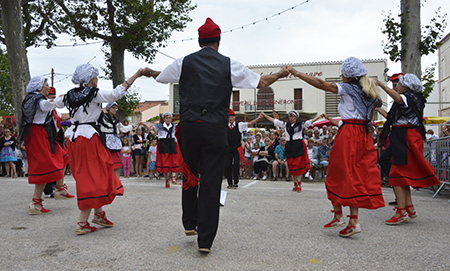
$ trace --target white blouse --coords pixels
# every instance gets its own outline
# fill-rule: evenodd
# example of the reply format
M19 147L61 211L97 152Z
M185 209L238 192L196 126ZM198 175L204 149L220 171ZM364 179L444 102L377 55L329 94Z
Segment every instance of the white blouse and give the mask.
M96 130L90 125L79 125L74 135L73 130L75 126L74 124L77 120L80 124L81 123L95 122L96 124L102 110L102 103L107 103L116 101L126 95L126 89L122 85L118 85L114 90L110 91L105 91L99 90L96 97L92 100L88 107L86 107L87 114L81 109L78 110L71 119L72 125L65 133L65 137L72 141L72 138L75 139L79 136L82 136L88 139L92 138L93 134L98 134ZM54 103L56 107L60 108L64 107L63 96L60 96L55 99Z
M304 129L309 127L312 125L311 120L306 120L308 121L303 122L301 129L298 132L294 133L292 140L304 139L303 138L303 133ZM293 126L293 124L292 124L275 119L274 121L274 125L281 128L286 128L286 125L290 125ZM290 137L286 131L286 137L285 135L286 141L290 141Z
M394 123L393 124L394 126L401 125L414 125L419 126L419 121L417 117L415 117L412 119L408 119L407 117L403 116L402 116ZM402 98L404 103L400 106L404 106L406 108L408 108L408 102L406 96L402 94L400 94L401 98Z
M160 123L153 126L155 131L156 131L159 139L163 139L167 138L168 133L167 132L164 128L170 129L173 125L174 127L172 133L172 138L176 139L175 138L175 136L176 128L177 124L172 124L171 122L168 126L164 121L164 123Z
M33 124L44 124L46 118L49 113L50 112L55 108L54 103L55 102L45 99L41 99L39 102L39 106L37 106L37 108L36 113L33 120Z

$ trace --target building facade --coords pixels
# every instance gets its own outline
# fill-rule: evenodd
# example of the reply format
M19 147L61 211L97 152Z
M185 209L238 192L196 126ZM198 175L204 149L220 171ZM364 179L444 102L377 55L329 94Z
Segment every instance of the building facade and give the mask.
M438 50L438 56L439 62L438 66L439 80L438 85L440 105L439 106L439 116L446 117L450 116L450 34L448 34L442 40Z
M337 109L340 99L338 94L330 93L319 90L309 85L303 81L291 75L279 80L270 86L262 89L234 89L231 96L230 107L237 113L237 118L252 119L262 111L271 113L276 112L281 119L287 119L287 113L291 110L298 110L302 119L309 119L324 113L331 117L339 117ZM329 82L342 82L341 73L342 61L337 61L333 62L324 62L302 63L289 64L299 71L322 79ZM386 81L384 71L387 66L387 59L375 59L373 60L362 60L368 71L368 77ZM284 64L278 64L274 65L261 65L249 66L250 70L261 75L265 75L277 72ZM171 111L175 113L179 113L179 105L178 84L171 84L169 106ZM386 103L387 96L384 91L380 91L381 99Z

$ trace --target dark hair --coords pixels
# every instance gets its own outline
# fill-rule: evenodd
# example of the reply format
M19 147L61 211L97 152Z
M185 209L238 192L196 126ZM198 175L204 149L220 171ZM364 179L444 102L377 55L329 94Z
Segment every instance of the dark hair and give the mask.
M211 46L216 45L214 44L218 43L218 41L210 42L203 42L199 41L199 43L200 47Z

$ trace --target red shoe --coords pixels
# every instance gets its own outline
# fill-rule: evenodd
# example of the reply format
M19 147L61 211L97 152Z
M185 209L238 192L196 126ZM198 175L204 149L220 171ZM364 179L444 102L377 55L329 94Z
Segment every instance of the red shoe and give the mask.
M332 221L324 225L325 230L326 229L330 229L339 227L346 226L346 222L345 222L343 217L342 217L338 219L337 220L336 215L342 215L342 209L341 211L337 211L331 210L332 213L335 213L334 218Z
M401 223L409 221L410 219L407 212L404 214L401 213L402 210L406 210L406 208L401 208L395 207L397 208L392 209L397 212L395 213L394 216L390 219L385 221L386 224L390 225L394 225L401 224ZM396 214L397 214L401 215L397 217L395 215Z
M174 184L177 184L177 181L176 180L172 180L173 185Z
M294 191L298 191L298 187L295 187L291 190Z
M57 200L62 199L66 199L75 198L75 196L70 194L67 192L68 188L68 187L65 183L64 185L56 186L56 190L54 196L56 201Z
M110 221L106 218L106 215L104 211L101 211L103 212L93 214L95 215L91 222L105 227L109 228L114 226L114 223Z
M353 225L349 222L348 226L344 229L339 232L339 236L344 237L348 237L353 235L362 231L361 227L359 223L355 225ZM357 216L348 216L346 216L351 218L349 219L357 219Z
M166 180L165 188L170 188L170 181L168 180Z
M410 210L408 209L413 208L415 207L412 205L408 206L406 206L406 210L410 219L414 219L414 218L418 217L418 214L416 210L413 211L415 212L410 212Z
M85 222L79 222L77 223L76 232L77 235L83 235L88 233L95 232L97 228L95 227L90 226L90 225L87 221Z
M30 215L41 214L47 214L51 212L50 210L44 208L42 204L43 200L44 199L37 199L33 198L32 201L29 206L29 213Z

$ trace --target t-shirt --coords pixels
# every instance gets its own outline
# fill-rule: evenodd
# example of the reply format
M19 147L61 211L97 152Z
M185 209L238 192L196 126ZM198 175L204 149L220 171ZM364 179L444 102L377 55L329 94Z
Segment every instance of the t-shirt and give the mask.
M277 147L276 145L275 152L280 160L285 160L286 158L285 153L285 149L281 147L283 146L280 143Z
M149 148L150 158L152 162L156 162L157 148L156 146L150 146Z
M123 152L123 156L126 157L130 157L131 155L132 154L128 153ZM126 151L130 150L130 147L129 146L125 146L124 145L123 150Z

